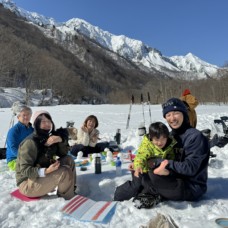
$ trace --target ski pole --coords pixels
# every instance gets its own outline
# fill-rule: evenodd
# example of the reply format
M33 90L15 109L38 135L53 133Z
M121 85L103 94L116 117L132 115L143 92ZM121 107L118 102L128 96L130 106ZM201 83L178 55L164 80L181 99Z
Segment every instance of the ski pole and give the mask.
M149 109L150 123L152 123L151 114L150 101L150 95L148 91L148 101Z
M130 103L129 111L128 116L126 128L127 130L129 128L130 116L131 114L132 104L134 104L134 96L132 95Z
M144 108L143 98L143 94L141 92L141 98L142 110L143 116L144 124L145 126L145 121Z
M14 125L14 120L15 114L13 113L12 117L10 122L9 129ZM5 144L4 145L4 149L6 146L7 138L6 136Z

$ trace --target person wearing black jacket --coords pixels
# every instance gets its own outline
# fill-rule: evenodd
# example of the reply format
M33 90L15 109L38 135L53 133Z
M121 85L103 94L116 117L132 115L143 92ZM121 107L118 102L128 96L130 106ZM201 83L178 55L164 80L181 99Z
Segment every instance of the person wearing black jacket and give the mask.
M147 180L140 174L135 183L135 188L141 189L145 189L137 195L132 201L136 202L135 206L139 208L150 208L162 201L168 200L185 201L191 201L198 200L207 190L208 168L208 162L210 153L208 140L200 131L190 126L187 110L183 102L177 98L172 98L162 105L163 112L163 116L166 120L172 130L171 133L177 143L174 148L175 154L175 160L159 159L148 160L148 164L150 168ZM114 200L119 201L124 200L121 192L118 187L114 195ZM130 170L132 165L129 165Z

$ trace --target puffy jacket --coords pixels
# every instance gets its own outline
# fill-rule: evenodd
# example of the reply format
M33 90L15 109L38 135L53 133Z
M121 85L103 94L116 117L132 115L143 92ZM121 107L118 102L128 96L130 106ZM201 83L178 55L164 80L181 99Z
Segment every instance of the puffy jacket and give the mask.
M96 128L90 133L85 132L80 128L78 131L76 143L79 144L81 144L85 146L95 147L97 143L97 141L93 142L95 141L92 140L94 136L95 136L100 133L99 132Z
M154 158L169 159L173 160L175 156L173 149L174 145L177 143L176 140L169 138L167 143L169 143L163 149L159 148L153 144L148 135L144 135L144 136L140 145L137 151L138 151L136 156L134 160L134 168L137 168L141 167L145 173L148 172L149 168L148 166L148 162L147 162L149 158Z
M23 181L29 179L27 178L34 179L35 179L39 177L38 173L38 169L41 168L45 168L49 167L52 161L55 157L56 156L61 157L67 155L68 151L68 144L67 140L64 140L64 141L60 143L56 143L50 146L44 146L40 139L36 137L35 133L34 133L28 137L20 144L18 156L16 166L16 178L17 186L19 186Z
M183 101L186 102L188 107L187 107L189 119L190 125L195 128L197 124L197 117L195 109L198 105L199 103L197 99L192 95L190 94L188 94L179 98Z
M209 147L208 140L204 137L200 131L194 128L188 128L185 132L179 135L174 136L178 143L177 144L175 151L179 151L179 161L170 160L167 168L171 170L183 179L190 190L193 196L193 200L198 198L202 195L207 191L208 168L209 152Z
M34 131L34 130L30 123L28 127L23 124L20 122L19 122L13 126L9 131L7 137L7 149L6 153L7 163L17 158L19 145L24 139Z

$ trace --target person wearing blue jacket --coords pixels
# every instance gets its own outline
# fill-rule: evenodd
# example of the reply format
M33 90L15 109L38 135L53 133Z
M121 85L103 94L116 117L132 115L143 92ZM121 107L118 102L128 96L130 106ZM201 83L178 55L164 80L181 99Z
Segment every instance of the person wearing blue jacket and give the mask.
M10 170L15 171L16 165L16 161L18 153L18 149L20 144L27 136L31 134L34 130L30 122L31 117L32 115L32 111L30 107L23 105L19 107L18 106L17 113L14 114L16 114L18 119L18 123L16 124L8 131L6 143L7 145L6 154L7 164Z

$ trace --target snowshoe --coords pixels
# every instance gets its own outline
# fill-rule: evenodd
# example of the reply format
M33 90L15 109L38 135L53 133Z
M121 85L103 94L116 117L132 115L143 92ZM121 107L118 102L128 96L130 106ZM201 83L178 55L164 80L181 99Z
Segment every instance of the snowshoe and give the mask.
M216 145L217 146L220 148L224 147L228 142L228 137L226 136L222 137L220 137L219 136L218 141Z
M155 206L162 201L161 196L157 194L155 195L145 193L141 193L137 195L133 200L134 206L139 209L144 208L148 209L153 207Z
M216 124L221 124L223 129L223 133L226 135L228 135L228 126L226 125L228 118L227 116L222 116L224 117L220 117L220 119L215 119L214 122Z

